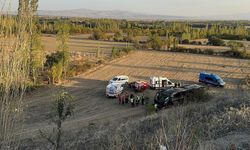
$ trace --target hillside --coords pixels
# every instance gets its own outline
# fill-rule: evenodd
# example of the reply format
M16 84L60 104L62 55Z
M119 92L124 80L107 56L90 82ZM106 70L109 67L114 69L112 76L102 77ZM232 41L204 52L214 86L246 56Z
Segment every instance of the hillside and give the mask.
M142 13L125 11L117 10L104 10L106 11L100 10L81 9L75 9L73 10L60 10L54 11L56 10L44 11L42 10L38 11L38 14L42 16L55 16L74 17L78 17L97 18L102 18L121 19L127 19L136 20L140 19L147 20L182 20L191 19L191 18L180 16L174 16L162 15L146 14Z

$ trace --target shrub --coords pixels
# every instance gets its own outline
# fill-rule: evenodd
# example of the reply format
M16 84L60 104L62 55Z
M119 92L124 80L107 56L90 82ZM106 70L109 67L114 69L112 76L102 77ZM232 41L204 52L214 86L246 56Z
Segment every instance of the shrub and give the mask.
M103 40L107 39L107 38L106 34L99 29L95 29L93 32L92 36L90 38L94 40L99 40L103 39Z
M185 39L180 42L183 44L190 44L190 41L187 39Z
M84 61L86 62L75 62L73 65L72 63L68 72L67 71L67 76L70 77L72 77L80 74L81 73L85 72L94 66L94 63L89 61Z
M148 41L148 45L153 49L158 50L162 50L160 49L164 46L165 42L158 36L155 36L151 37Z
M204 54L210 55L214 55L215 54L213 50L211 49L206 49L202 52L204 52Z
M244 47L244 44L239 42L234 41L230 41L226 44L233 50L240 50L238 49Z
M250 59L250 55L244 50L245 51L237 50L231 50L229 51L228 51L221 53L225 56L239 58L246 59Z
M222 40L216 37L213 36L208 39L209 40L208 45L219 46L225 46L225 42Z
M52 55L47 55L46 58L45 66L51 68L53 68L51 67L63 61L64 57L65 57L65 53L62 51L57 51L57 52L50 54Z
M118 42L123 41L124 41L124 39L122 31L119 31L115 33L114 37L114 41Z
M111 57L114 58L121 57L122 55L130 53L132 50L133 52L133 48L129 47L125 48L120 48L122 49L113 48L111 53Z

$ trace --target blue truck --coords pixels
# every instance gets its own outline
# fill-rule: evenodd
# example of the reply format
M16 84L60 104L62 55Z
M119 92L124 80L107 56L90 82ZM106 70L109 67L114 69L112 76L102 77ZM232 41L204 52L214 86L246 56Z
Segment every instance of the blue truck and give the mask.
M215 74L208 73L204 72L201 72L199 76L199 82L201 82L206 84L215 85L213 86L223 87L225 86L225 82L223 81L221 77Z

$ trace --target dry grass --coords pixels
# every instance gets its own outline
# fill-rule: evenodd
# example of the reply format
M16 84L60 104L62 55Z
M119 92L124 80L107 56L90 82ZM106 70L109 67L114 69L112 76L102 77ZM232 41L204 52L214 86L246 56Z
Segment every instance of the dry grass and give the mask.
M28 78L29 70L28 72L29 64L29 39L30 33L27 31L29 22L32 16L27 14L17 17L19 18L13 18L7 15L5 16L0 16L0 22L1 26L0 31L0 50L1 48L0 55L0 93L0 149L16 149L19 144L19 137L15 132L22 130L23 116L23 97L26 87L26 82ZM5 1L7 6L9 6L10 1ZM3 11L0 9L0 13ZM9 39L13 39L10 42ZM2 9L7 9L3 7Z
M196 104L192 103L186 106L171 108L160 112L160 113L138 119L121 124L116 122L108 122L105 124L100 124L90 123L87 127L82 129L80 132L72 133L72 131L66 132L67 136L64 137L64 148L69 149L129 149L159 149L159 145L165 146L169 149L181 150L185 149L186 150L200 149L205 150L224 149L228 149L233 145L238 148L247 149L249 148L250 137L249 123L250 111L250 102L246 99L231 99L231 101L214 103L214 101L212 101L205 103ZM33 141L35 145L37 141Z
M73 35L75 36L70 36L69 45L70 51L77 52L97 52L98 49L103 52L106 53L110 54L112 50L113 47L118 48L123 48L129 46L129 44L120 42L115 42L101 41L87 40L85 36L77 35ZM43 42L45 46L45 49L47 52L54 51L57 49L56 39L54 35L43 35Z
M111 62L103 66L72 79L72 82L67 83L63 88L75 96L76 101L75 104L76 111L74 117L65 123L64 128L67 136L65 140L70 140L66 144L67 147L74 148L79 146L79 149L90 148L96 149L101 146L104 149L118 149L123 147L128 148L128 146L133 147L140 148L144 146L152 148L160 143L169 145L169 147L175 148L175 140L182 138L188 141L192 139L196 140L196 131L188 130L197 127L192 125L197 119L198 125L204 126L205 131L213 130L211 137L218 138L216 134L217 128L221 128L218 123L214 128L210 128L209 122L216 115L220 118L227 108L237 106L244 103L242 101L236 105L232 105L238 101L237 96L245 100L250 95L246 92L247 88L242 85L242 80L249 70L248 64L249 60L245 60L199 55L150 51L137 51L128 56ZM210 88L209 93L214 97L211 103L200 104L192 106L194 103L182 108L174 107L162 113L163 122L167 124L162 124L160 116L157 115L141 119L138 118L145 116L145 107L132 108L128 106L122 106L115 100L105 98L105 87L107 84L107 80L116 75L122 74L129 75L132 81L138 79L147 81L149 76L159 75L168 77L172 80L179 81L183 83L196 83L198 79L198 73L203 70L220 74L228 84L225 89ZM23 135L25 139L29 139L37 134L38 129L48 129L52 126L48 125L49 119L49 114L51 102L51 93L56 92L60 88L55 87L48 89L41 89L26 98L27 102L27 111ZM180 127L178 136L175 134L178 121L182 122ZM163 133L160 137L156 137L160 132L165 133L169 136L166 141ZM121 122L126 122L128 119L132 121L120 126ZM181 132L188 132L187 136L182 137ZM183 142L176 147L182 147L186 145ZM76 133L82 128L84 129L83 133ZM88 124L92 124L89 129L85 130ZM152 95L149 99L153 100L154 94L152 90ZM37 139L34 144L43 142ZM186 119L182 120L183 113ZM226 133L228 131L220 130ZM176 117L181 119L176 120ZM111 122L109 123L105 125L106 122ZM205 141L210 139L204 139Z
M181 48L192 49L197 49L204 50L211 49L215 52L224 52L230 50L230 49L229 47L221 46L210 46L198 45L194 45L182 44L177 45Z

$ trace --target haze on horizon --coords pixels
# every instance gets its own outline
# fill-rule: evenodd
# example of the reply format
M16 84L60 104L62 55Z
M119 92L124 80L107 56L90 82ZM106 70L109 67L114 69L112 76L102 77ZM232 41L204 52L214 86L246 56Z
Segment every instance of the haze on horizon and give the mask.
M249 7L250 5L250 1L246 0L70 0L72 1L66 0L39 0L39 10L61 10L80 9L82 8L94 10L119 10L137 12L151 14L165 15L184 16L207 16L224 15L239 14L250 13ZM11 10L16 10L17 6L18 0L8 0L12 2ZM7 0L0 0L2 2Z

